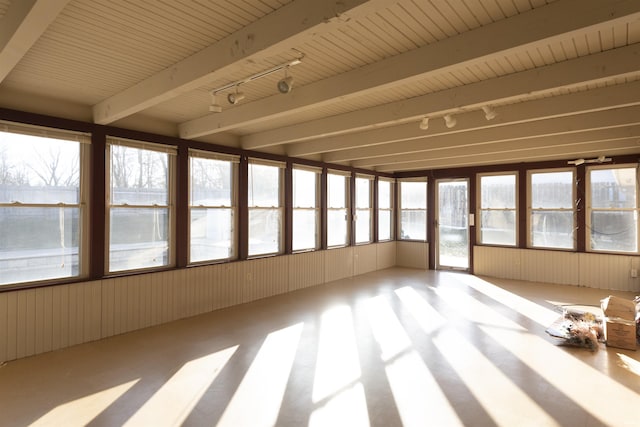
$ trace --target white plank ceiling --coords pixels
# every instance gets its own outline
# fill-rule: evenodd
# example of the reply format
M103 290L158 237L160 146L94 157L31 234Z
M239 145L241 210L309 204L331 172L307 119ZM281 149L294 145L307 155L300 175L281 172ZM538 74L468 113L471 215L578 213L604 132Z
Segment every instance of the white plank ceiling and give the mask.
M491 164L598 157L640 153L640 0L377 0L0 0L0 107L53 115L250 149L388 172L434 169ZM286 75L283 69L251 81L245 79L298 58L303 62L288 69L295 82L291 93L279 94L275 84ZM243 80L238 89L246 98L234 106L226 102L227 95L237 90L232 86L216 93L223 112L210 112L211 92ZM492 107L497 117L486 120L482 107ZM448 128L442 118L449 113L457 125ZM424 117L430 118L428 130L418 127Z

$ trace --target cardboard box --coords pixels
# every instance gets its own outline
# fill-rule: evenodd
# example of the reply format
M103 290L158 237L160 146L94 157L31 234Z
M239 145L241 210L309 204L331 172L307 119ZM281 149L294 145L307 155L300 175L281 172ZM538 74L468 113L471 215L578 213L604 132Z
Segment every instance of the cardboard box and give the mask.
M603 323L606 342L607 346L632 350L636 350L636 325L635 321L627 321L615 319L605 318Z
M636 320L636 304L633 300L629 300L614 296L609 296L601 301L601 307L605 317L622 319L632 321Z

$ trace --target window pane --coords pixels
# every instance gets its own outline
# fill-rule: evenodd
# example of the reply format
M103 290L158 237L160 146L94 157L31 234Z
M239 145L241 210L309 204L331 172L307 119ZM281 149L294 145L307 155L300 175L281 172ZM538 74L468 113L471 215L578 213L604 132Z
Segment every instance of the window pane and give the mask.
M339 175L328 174L328 208L346 208L346 182L347 177Z
M391 183L388 181L378 180L378 205L379 209L391 209Z
M232 206L232 194L233 164L228 161L192 157L190 170L191 182L190 188L191 192L191 199L190 204L193 206L224 206L228 207Z
M169 154L155 151L117 145L111 145L111 168L110 172L111 180L111 205L118 205L168 205L169 195L168 186L169 169L168 171Z
M43 208L10 207L0 209L0 285L13 283L78 276L80 272L79 245L79 238L80 208L47 207Z
M251 209L249 212L249 256L264 254L278 253L280 249L281 209Z
M370 210L357 210L356 233L356 243L365 243L370 241L371 239L370 223L371 219Z
M378 232L378 239L382 241L383 240L391 240L391 211L387 210L380 210L378 214L379 225Z
M510 175L482 176L481 179L481 207L485 209L489 208L496 209L506 208L515 209L516 205L516 176L512 174Z
M276 166L263 165L257 164L248 164L248 188L249 206L260 207L280 207L280 168Z
M516 216L514 210L496 210L492 211L484 210L481 213L481 242L485 244L508 245L516 245Z
M327 215L327 246L338 246L347 244L347 223L346 221L347 209L339 209L337 210L328 210Z
M591 211L591 248L595 250L630 252L636 252L638 248L637 245L637 215L635 211Z
M401 182L401 205L402 209L426 209L427 203L427 182Z
M636 197L636 168L617 168L615 169L599 169L590 171L591 205L594 208L634 208L637 206Z
M233 238L234 222L232 209L222 208L191 208L190 236L190 262L196 262L210 260L228 259L234 256L233 249L234 245Z
M64 203L69 204L79 204L80 143L73 141L69 141L3 132L0 132L0 203L10 203L14 202L48 204Z
M531 176L531 185L532 197L531 195L532 208L558 208L573 209L573 173L569 171L565 172L553 172L533 173Z
M317 178L318 174L312 171L293 169L293 206L296 207L315 208L317 204Z
M292 249L295 251L309 249L314 249L317 247L316 240L317 232L316 234L318 220L317 219L317 211L313 210L305 210L293 209L293 234Z
M370 180L361 178L356 178L356 208L363 209L370 207Z
M411 210L403 209L401 213L401 229L400 231L402 239L411 240L419 240L426 241L426 210Z
M168 265L169 261L169 210L165 208L110 208L110 237L109 260L109 271L119 271Z
M573 212L549 211L541 210L532 212L531 220L532 230L532 245L538 247L559 248L572 249L574 245L573 231L574 227L573 222Z

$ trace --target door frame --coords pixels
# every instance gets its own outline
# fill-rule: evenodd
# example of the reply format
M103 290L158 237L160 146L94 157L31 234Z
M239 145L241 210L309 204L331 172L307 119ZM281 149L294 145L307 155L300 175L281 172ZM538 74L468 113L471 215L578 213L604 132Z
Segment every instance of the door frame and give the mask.
M463 177L459 178L439 178L435 180L434 196L434 258L435 264L434 266L436 270L445 270L456 271L471 272L471 228L469 220L471 200L471 188L470 190L471 180L469 177ZM439 184L447 182L465 182L467 187L466 225L467 245L467 268L454 266L442 265L440 261L440 191Z

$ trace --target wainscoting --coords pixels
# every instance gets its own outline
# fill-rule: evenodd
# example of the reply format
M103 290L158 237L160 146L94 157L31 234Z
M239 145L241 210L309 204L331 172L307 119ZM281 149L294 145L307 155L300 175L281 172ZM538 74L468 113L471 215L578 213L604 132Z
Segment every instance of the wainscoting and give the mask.
M100 339L288 292L395 266L396 262L396 242L381 243L213 265L94 281L0 293L0 362L12 360Z
M640 278L631 278L631 269L640 270L640 257L632 256L580 253L480 246L474 246L474 271L475 275L547 283L573 285L593 288L640 292Z

